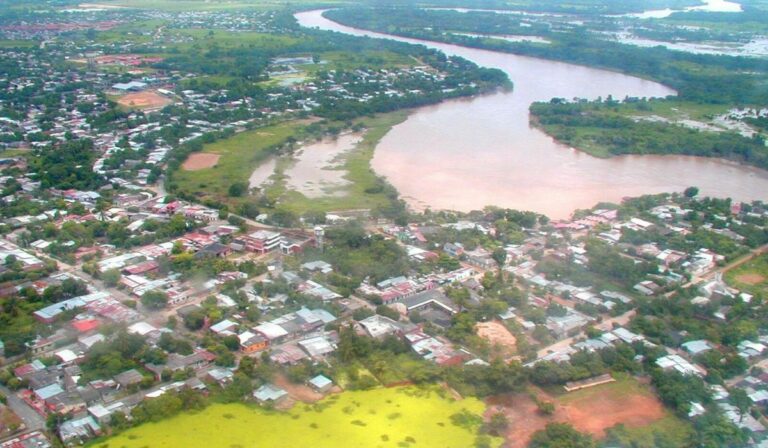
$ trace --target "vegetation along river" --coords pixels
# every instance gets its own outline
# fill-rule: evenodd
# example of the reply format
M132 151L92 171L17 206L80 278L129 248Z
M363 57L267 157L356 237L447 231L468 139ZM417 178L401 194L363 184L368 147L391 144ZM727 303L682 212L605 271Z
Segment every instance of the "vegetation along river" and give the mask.
M602 201L620 201L623 197L682 190L689 186L698 186L702 194L746 201L768 198L768 172L718 159L683 156L634 155L613 157L608 159L597 158L560 144L529 123L529 107L532 102L559 98L636 97L661 97L676 94L673 90L661 84L618 73L553 61L381 34L344 26L323 17L321 9L295 15L301 25L361 36L384 38L425 45L451 55L461 56L482 66L497 68L506 72L514 84L514 90L447 102L419 109L390 131L377 146L373 162L373 169L388 180L413 207L467 211L490 205L540 212L554 218L567 218L575 209L591 207Z

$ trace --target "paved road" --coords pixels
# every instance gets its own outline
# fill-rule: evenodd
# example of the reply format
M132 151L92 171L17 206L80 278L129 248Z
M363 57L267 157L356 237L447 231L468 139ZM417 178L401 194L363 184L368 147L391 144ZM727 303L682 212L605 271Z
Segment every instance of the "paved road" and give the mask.
M0 391L7 399L7 404L10 409L19 416L26 426L26 431L37 430L44 430L46 426L45 419L41 416L32 408L19 398L12 391L1 385L0 386Z

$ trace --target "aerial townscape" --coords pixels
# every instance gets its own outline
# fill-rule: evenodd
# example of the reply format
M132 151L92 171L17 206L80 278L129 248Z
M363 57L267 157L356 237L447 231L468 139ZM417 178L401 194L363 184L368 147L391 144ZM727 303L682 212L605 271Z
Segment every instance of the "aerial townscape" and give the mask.
M92 447L97 448L388 448L768 448L768 2L764 0L233 0L3 0L0 4L0 448Z

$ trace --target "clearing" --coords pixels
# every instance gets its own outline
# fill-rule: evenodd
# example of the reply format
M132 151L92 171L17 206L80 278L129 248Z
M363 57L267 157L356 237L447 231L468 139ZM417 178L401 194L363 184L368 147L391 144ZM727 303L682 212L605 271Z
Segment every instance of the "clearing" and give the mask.
M497 346L503 349L506 355L510 355L516 353L516 338L504 325L496 321L489 321L476 324L475 330L478 335L489 342L493 346Z
M687 437L689 430L687 424L670 413L655 396L649 387L630 377L618 377L616 382L568 393L557 393L551 394L535 388L530 392L493 397L488 400L490 407L485 416L502 411L510 421L510 428L506 436L507 444L510 448L524 448L533 434L552 422L565 422L571 424L579 431L589 433L598 439L605 438L607 429L623 424L625 437L635 442L640 447L653 446L654 433L659 432L682 438ZM533 395L543 402L552 402L555 406L555 412L550 416L541 415Z
M150 110L155 110L160 109L174 102L172 100L153 91L142 91L144 92L129 93L121 97L117 101L118 104L124 107L133 109Z
M740 283L744 283L750 285L756 285L762 283L767 279L763 275L756 273L746 273L742 274L736 276L736 281Z
M727 271L724 276L726 281L729 285L749 294L762 294L768 292L768 254L764 253Z
M1 404L0 405L0 438L5 438L3 437L9 436L17 431L21 428L23 424L19 417L7 407Z
M187 159L182 166L184 170L190 171L194 171L203 169L207 168L211 168L215 166L221 156L219 154L205 153L192 153Z

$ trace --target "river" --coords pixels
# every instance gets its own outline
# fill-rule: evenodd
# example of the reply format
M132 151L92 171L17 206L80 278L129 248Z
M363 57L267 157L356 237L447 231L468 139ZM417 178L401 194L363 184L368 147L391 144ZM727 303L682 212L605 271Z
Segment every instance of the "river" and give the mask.
M514 91L490 94L468 99L454 100L416 110L402 123L394 127L378 144L372 164L375 171L386 178L414 208L448 209L466 211L492 205L539 212L554 218L567 218L575 209L591 207L602 201L619 201L624 197L682 190L691 185L699 187L702 194L733 198L740 201L768 198L768 172L718 159L683 156L624 156L600 159L558 143L539 130L529 125L529 107L532 102L559 97L595 98L612 94L615 98L634 97L658 97L676 94L672 89L657 83L626 75L559 62L386 35L347 27L324 18L320 10L297 13L296 17L301 25L361 36L388 38L411 43L420 43L452 55L458 55L483 66L503 69L514 83Z

